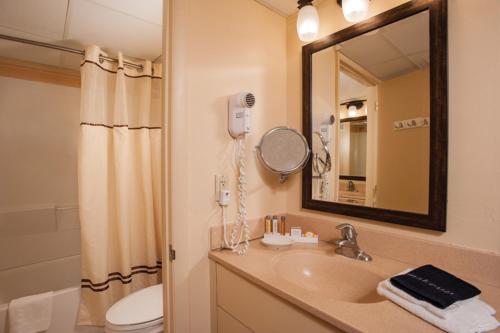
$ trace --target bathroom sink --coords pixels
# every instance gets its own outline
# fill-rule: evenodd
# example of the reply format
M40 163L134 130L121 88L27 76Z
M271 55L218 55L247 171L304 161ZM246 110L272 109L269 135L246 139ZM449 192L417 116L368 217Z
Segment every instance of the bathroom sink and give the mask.
M368 267L374 263L360 262L333 254L329 254L305 252L288 252L276 256L273 260L272 267L279 278L296 287L304 289L311 293L340 301L355 303L375 303L385 300L376 291L377 284L387 278L373 271Z

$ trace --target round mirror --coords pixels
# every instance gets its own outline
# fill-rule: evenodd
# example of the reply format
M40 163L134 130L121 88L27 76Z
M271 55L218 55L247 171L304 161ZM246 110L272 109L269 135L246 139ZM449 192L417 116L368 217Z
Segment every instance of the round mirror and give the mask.
M285 127L276 127L265 133L257 147L259 159L267 170L280 175L280 181L284 183L289 175L299 171L304 167L308 160L310 154L310 150L307 141L303 135L296 130Z

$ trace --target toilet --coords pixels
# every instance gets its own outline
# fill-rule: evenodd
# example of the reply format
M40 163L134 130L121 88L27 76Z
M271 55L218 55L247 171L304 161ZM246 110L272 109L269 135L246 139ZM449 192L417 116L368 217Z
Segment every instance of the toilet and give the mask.
M163 327L163 301L162 303L163 291L162 284L158 284L135 292L125 297L110 307L106 314L105 332L108 333L160 333L164 332Z

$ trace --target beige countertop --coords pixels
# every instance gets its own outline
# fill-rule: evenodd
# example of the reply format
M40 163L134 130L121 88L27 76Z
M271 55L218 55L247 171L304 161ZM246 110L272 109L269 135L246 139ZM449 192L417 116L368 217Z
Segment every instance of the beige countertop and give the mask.
M324 242L317 244L294 244L290 248L277 250L266 247L257 240L251 242L250 248L246 255L238 256L226 250L222 251L211 251L208 256L217 263L270 292L292 303L313 315L347 332L440 332L442 331L415 316L391 302L381 298L374 291L360 303L349 302L347 297L342 297L342 290L347 290L350 296L360 285L365 283L364 278L370 281L370 286L376 287L375 279L382 280L411 267L408 264L374 255L372 262L361 262L338 255L334 251L334 245ZM283 265L284 260L278 265L278 259L293 253L307 253L313 255L324 255L331 256L339 263L340 271L325 267L326 272L332 275L330 289L335 290L334 286L338 286L335 298L328 292L323 292L313 284L301 283L300 285L284 277L289 267ZM468 280L482 291L481 298L496 309L500 309L500 288ZM297 266L290 265L289 277L297 273ZM322 282L323 285L330 284L330 280Z

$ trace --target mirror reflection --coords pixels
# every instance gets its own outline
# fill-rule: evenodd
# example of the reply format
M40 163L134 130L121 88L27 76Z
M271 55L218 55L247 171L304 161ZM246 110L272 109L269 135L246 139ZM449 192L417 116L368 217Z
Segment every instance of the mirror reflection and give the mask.
M263 166L269 171L280 175L280 182L285 182L288 178L288 176L299 171L304 167L308 160L310 155L310 150L306 138L297 130L282 126L273 128L263 135L259 145L256 147L258 157Z
M312 192L314 200L326 201L426 214L428 213L430 97L429 92L429 11L425 11L315 53L312 57L312 124L313 128L312 151Z

